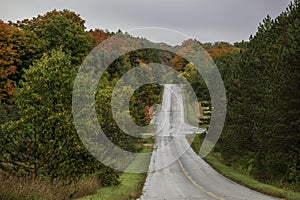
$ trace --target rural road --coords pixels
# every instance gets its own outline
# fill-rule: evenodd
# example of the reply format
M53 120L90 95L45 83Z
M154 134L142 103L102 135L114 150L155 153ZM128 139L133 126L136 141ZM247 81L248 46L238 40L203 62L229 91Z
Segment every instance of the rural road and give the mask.
M154 148L149 167L149 172L143 189L143 193L139 200L175 200L179 199L194 200L199 200L203 199L208 200L272 200L276 199L259 193L237 184L229 180L218 173L213 169L191 149L185 135L194 133L196 131L204 131L185 123L185 115L181 85L174 85L166 84L164 91L162 105L160 110L156 116L154 122L156 125L156 130Z

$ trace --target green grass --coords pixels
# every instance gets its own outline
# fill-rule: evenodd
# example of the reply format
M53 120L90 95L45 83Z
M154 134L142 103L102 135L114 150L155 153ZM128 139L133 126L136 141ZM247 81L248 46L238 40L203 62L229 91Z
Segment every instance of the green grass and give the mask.
M113 186L100 188L97 192L97 194L92 195L79 199L80 200L131 200L139 198L142 192L142 190L146 177L146 173L139 174L129 173L123 173L120 177L121 182L119 186ZM147 157L141 156L130 164L129 168L133 169L138 166L144 165L148 166L148 165L150 161L149 157ZM152 148L148 146L147 146L143 148L142 153L147 153L152 152ZM146 139L144 143L151 143L152 139L150 138L151 139Z
M202 142L204 140L205 136L205 134L196 134L194 138L193 139L192 143L191 144L192 149L198 154L199 154Z
M105 187L98 190L97 194L85 197L80 199L81 200L126 200L137 199L141 193L141 192L146 175L144 174L139 174L123 173L120 178L122 183L118 186Z
M215 169L223 175L228 178L238 183L247 187L265 194L270 195L276 197L283 198L287 200L300 200L300 193L294 192L290 190L286 190L281 188L276 187L272 185L265 184L253 179L253 178L248 175L242 173L237 171L233 168L225 165L222 163L222 159L220 153L219 153L214 152L209 154L209 155L205 157L205 161L207 162Z
M149 145L153 145L154 141L154 137L152 136L148 137L146 137L142 139L142 143L146 145L145 146ZM143 149L143 152L146 152L144 151L149 152L147 150L149 149Z
M256 180L252 177L232 167L225 165L219 152L212 152L203 159L208 163L217 171L224 176L233 181L249 188L268 195L289 200L300 200L300 193L295 192L290 190L283 189L275 186L262 183ZM203 136L197 135L191 145L191 146L196 153L199 153L200 148L203 140Z

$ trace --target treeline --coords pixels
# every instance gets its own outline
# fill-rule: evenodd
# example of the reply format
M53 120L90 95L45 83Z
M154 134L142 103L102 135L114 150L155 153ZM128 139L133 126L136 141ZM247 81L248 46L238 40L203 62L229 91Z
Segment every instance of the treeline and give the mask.
M270 183L278 183L282 185L293 185L293 189L299 191L300 181L300 84L300 14L300 2L296 0L294 3L290 4L284 12L274 20L268 17L259 26L258 31L255 35L250 37L250 41L245 43L236 43L235 46L240 48L240 52L234 52L227 56L214 59L222 73L227 91L228 105L228 110L226 124L217 148L221 153L227 164L243 169L253 176L260 180Z

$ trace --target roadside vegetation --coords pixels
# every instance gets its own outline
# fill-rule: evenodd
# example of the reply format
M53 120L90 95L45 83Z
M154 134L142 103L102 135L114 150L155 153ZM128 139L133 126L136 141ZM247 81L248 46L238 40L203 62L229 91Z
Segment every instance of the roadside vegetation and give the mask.
M90 195L83 198L78 199L81 200L95 200L99 199L104 200L135 200L139 198L141 196L143 187L146 179L147 175L146 173L139 174L127 173L123 173L120 177L120 184L117 186L110 186L101 188L97 190L96 194ZM147 145L143 147L142 153L145 153L152 152L152 148ZM144 143L145 144L151 144L151 139L147 139ZM139 165L139 164L138 160L137 162L132 162L131 165ZM149 161L145 161L147 162L150 163L150 159Z
M285 190L285 186L278 182L279 183L268 184L261 182L257 181L246 172L231 166L227 166L221 156L220 153L214 152L212 152L207 156L203 159L207 162L216 170L224 176L231 180L235 182L262 193L276 197L281 198L288 200L300 200L300 193L292 190L287 189L287 187Z
M98 190L96 194L79 199L80 200L99 200L97 199L106 200L121 200L119 199L126 200L134 200L140 197L144 183L146 178L146 174L137 174L123 173L120 177L120 185L118 186L111 186L102 188Z
M217 171L224 176L229 179L237 183L249 188L268 195L288 200L300 200L300 193L294 191L296 188L293 190L286 188L279 182L271 184L268 184L258 181L246 171L242 169L231 166L226 165L226 164L220 153L215 150L207 155L204 159L211 166ZM201 135L197 134L191 145L192 148L198 155L200 150L202 142L205 138L205 134Z

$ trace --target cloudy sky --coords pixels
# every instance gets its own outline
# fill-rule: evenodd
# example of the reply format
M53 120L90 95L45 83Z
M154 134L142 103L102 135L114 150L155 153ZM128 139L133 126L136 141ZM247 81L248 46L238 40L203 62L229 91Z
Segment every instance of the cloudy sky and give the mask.
M4 21L14 21L32 17L56 9L69 9L79 14L86 22L87 29L91 29L98 28L111 31L116 31L120 29L136 35L147 37L155 41L166 42L172 44L179 44L185 36L197 39L202 42L228 41L232 43L236 41L247 40L251 34L255 34L259 23L269 14L273 18L279 15L287 6L291 0L184 0L104 0L6 0L0 0L1 4L0 9L0 18ZM132 31L134 29L143 27L161 27L159 28L149 28Z

